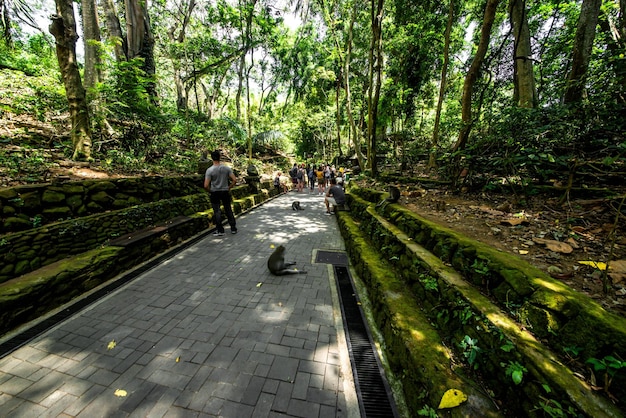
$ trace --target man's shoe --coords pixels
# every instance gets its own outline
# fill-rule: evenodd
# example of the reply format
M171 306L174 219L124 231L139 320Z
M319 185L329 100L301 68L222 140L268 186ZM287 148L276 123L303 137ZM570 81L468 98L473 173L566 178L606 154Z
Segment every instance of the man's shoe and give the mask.
M332 213L328 211L324 214L328 215L332 215Z
M238 230L236 229L231 229L231 234L237 234Z
M224 232L215 231L212 235L215 236L223 236L224 234Z

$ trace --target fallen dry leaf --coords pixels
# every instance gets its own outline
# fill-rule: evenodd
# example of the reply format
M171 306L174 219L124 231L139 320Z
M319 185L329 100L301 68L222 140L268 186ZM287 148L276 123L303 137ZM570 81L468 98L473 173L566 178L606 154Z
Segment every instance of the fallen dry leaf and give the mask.
M523 218L509 218L511 219L506 219L501 221L500 224L511 226L524 225L528 225L529 223L527 219Z
M567 243L558 241L539 238L533 238L533 241L538 244L542 244L546 246L550 250L556 252L565 254L569 254L573 252L573 249L571 245Z

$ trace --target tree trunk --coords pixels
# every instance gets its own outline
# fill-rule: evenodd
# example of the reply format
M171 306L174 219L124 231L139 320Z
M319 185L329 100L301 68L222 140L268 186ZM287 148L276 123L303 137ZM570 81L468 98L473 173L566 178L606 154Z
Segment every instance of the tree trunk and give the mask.
M51 16L52 23L49 28L50 33L55 37L57 57L65 88L68 101L70 117L72 126L70 133L73 145L73 159L91 159L91 152L92 142L88 109L83 86L81 80L76 57L76 42L78 38L72 0L56 0L56 14Z
M354 0L354 3L349 27L348 40L345 57L343 75L345 80L346 98L346 102L347 112L355 148L358 165L361 170L364 168L364 159L361 148L361 136L358 131L357 126L354 119L352 107L350 85L350 66L353 37L353 30L354 24L358 10L359 0Z
M252 27L255 5L256 7L257 0L252 0L248 5L247 0L244 0L244 4L240 4L240 8L245 8L245 26L240 28L243 35L242 43L243 49L239 65L238 74L238 87L236 97L236 117L238 122L242 122L241 107L241 98L243 91L243 79L246 67L245 58L251 46Z
M125 0L127 27L127 44L128 46L127 55L129 59L137 57L143 58L143 63L142 70L150 77L154 76L156 72L156 66L154 58L154 39L151 28L149 16L147 8L147 2L143 0ZM153 99L156 98L156 84L152 82L147 85L147 92Z
M428 166L430 168L434 168L437 166L436 159L436 155L439 142L439 129L443 102L445 94L448 65L449 65L449 53L450 37L453 21L454 23L454 7L453 0L450 0L448 20L444 37L444 59L442 67L439 94L436 110L435 119Z
M619 59L619 55L626 49L626 35L624 25L624 19L621 11L616 22L608 13L601 14L599 21L599 26L606 36L608 49L613 55L614 59L610 60L610 64L614 69L618 82L622 88L622 92L626 92L626 60ZM617 94L616 100L624 104L625 99L622 94ZM622 1L620 5L626 5L626 1Z
M572 60L572 67L566 83L566 88L564 96L564 103L574 103L582 100L585 93L585 82L595 35L602 0L583 0L573 47Z
M93 89L101 79L100 62L100 31L95 0L84 0L81 2L84 39L85 62L84 75L84 85L86 90Z
M115 5L113 0L102 0L102 4L106 17L106 24L109 35L109 39L113 40L115 58L117 62L122 62L127 60L127 42L122 32Z
M338 155L342 157L341 142L341 109L340 104L341 86L343 77L339 73L336 80L335 105L336 103L336 136L338 151Z
M2 35L5 44L9 49L13 49L13 38L11 32L11 19L9 9L9 0L0 0L0 25L2 29Z
M178 18L168 31L168 37L172 43L176 43L180 47L184 47L184 43L186 36L186 28L190 20L191 14L196 5L195 0L189 0L183 12L182 23L179 30L178 25ZM176 88L177 98L176 103L178 111L185 111L188 106L188 96L184 78L182 73L181 64L178 59L173 59L172 61L174 73L174 83ZM187 59L187 55L185 52L185 59Z
M493 25L499 0L488 0L485 9L481 31L481 34L476 54L465 78L463 89L461 105L462 107L462 126L457 140L452 151L456 151L465 147L472 127L472 114L471 110L473 87L480 73L480 69L488 48L489 44L491 30Z
M510 0L509 7L509 13L514 35L514 83L515 87L514 100L517 106L524 108L534 108L537 103L537 94L534 77L533 64L531 57L532 54L530 34L528 24L525 0Z
M370 53L369 76L370 83L369 89L368 132L368 166L371 170L371 175L375 177L377 174L377 161L376 157L377 151L377 140L376 136L377 132L378 103L380 97L380 93L382 73L382 29L383 7L384 0L371 0L371 17L372 37Z

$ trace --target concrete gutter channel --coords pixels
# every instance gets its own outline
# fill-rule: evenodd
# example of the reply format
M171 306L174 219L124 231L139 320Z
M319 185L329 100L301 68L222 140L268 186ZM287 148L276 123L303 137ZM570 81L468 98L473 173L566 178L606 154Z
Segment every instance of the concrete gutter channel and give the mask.
M556 408L557 401L565 414L570 408L586 416L599 417L621 417L623 412L583 381L548 347L512 318L490 298L486 296L449 265L417 243L418 239L405 233L402 227L393 223L408 221L389 210L374 208L375 202L363 200L358 193L371 198L376 192L358 190L347 195L352 212L337 215L352 264L369 292L377 325L385 336L386 356L402 383L409 410L416 411L426 404L434 411L446 389L459 389L468 395L468 402L449 410L450 416L535 416L542 403ZM464 358L458 342L470 335L481 350L475 374L469 366L464 369L457 364ZM518 364L525 367L523 381L518 386L505 371L507 364ZM424 290L423 281L427 279L436 283L437 289ZM440 350L449 354L437 357L425 354L425 350ZM470 313L461 321L461 310ZM407 259L414 260L411 268L407 268ZM500 348L509 344L508 353ZM441 320L444 313L452 319ZM413 277L412 282L405 277Z

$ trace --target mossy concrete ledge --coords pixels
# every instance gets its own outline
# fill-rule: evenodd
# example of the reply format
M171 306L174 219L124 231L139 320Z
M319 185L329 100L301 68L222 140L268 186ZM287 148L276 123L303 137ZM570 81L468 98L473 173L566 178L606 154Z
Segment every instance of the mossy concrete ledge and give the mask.
M348 251L359 277L365 282L369 290L374 317L385 341L386 355L395 374L401 380L408 408L414 416L426 406L436 409L444 393L449 389L458 389L468 395L468 401L459 407L446 411L446 416L455 417L496 417L501 415L491 400L480 391L476 389L477 385L457 372L450 350L442 343L443 339L431 325L431 321L424 315L416 302L406 291L406 285L393 274L391 270L379 256L379 253L362 234L359 226L348 215L341 213L338 218Z
M592 299L574 290L518 257L495 249L428 220L399 205L390 204L377 207L376 212L393 224L412 240L434 254L457 271L470 283L497 303L506 311L515 310L519 321L531 330L535 336L546 342L557 352L562 353L568 348L579 347L581 356L586 359L592 357L600 359L608 355L616 355L626 360L626 319L608 312ZM371 237L376 234L389 235L385 230L378 231L380 223L368 215L367 207L373 206L371 199L376 200L375 193L366 189L353 188L348 194L349 205L353 208L351 213L364 223L363 227ZM393 251L403 246L386 245L384 238L375 240L387 251L387 257L399 256ZM403 268L404 279L413 283L417 281L414 268ZM405 256L403 267L410 267L413 260ZM619 386L626 387L626 377L618 375L614 378L625 384Z
M592 317L596 321L604 319L607 323L578 331L592 338L607 338L611 341L610 352L592 352L599 358L617 351L621 318L608 314L593 301L575 298L573 289L564 289L535 268L525 268L523 260L517 259L507 264L505 255L480 243L476 243L438 225L410 216L397 205L373 205L384 195L366 191L367 201L349 191L348 200L352 212L337 214L346 245L359 274L369 286L378 327L395 329L407 320L390 325L392 316L385 312L398 308L382 306L396 301L379 295L381 285L371 280L380 266L373 268L377 254L386 261L390 274L402 282L402 299L412 299L426 318L439 332L447 347L454 350L459 360L470 353L459 346L465 337L472 338L480 350L473 366L478 367L482 382L505 409L517 416L534 416L532 412L541 410L541 402L558 401L565 409L570 407L587 416L623 416L623 412L593 390L544 345L546 338L537 339L526 330L528 322L522 325L510 316L511 307L486 291L483 283L462 269L454 270L458 265L450 262L457 252L463 252L463 265L473 266L475 260L483 260L483 276L509 276L518 281L518 306L549 306L554 312L565 311L558 314L563 322ZM515 365L524 366L528 374L520 385L516 385L506 370ZM390 343L393 333L384 331L389 358L399 358L393 353L399 345ZM363 258L360 240L366 240L374 253ZM612 394L621 393L623 385L611 386ZM395 365L398 370L412 369L401 361ZM590 343L587 347L602 346L603 341ZM438 255L428 251L426 247L438 249ZM404 355L403 361L420 361ZM559 347L562 340L556 338L552 343ZM497 262L492 263L489 257L493 252ZM497 266L496 273L489 270L489 266ZM610 337L604 334L607 329L612 330ZM351 221L359 227L349 227ZM420 227L422 220L427 227ZM563 333L567 326L558 330Z

